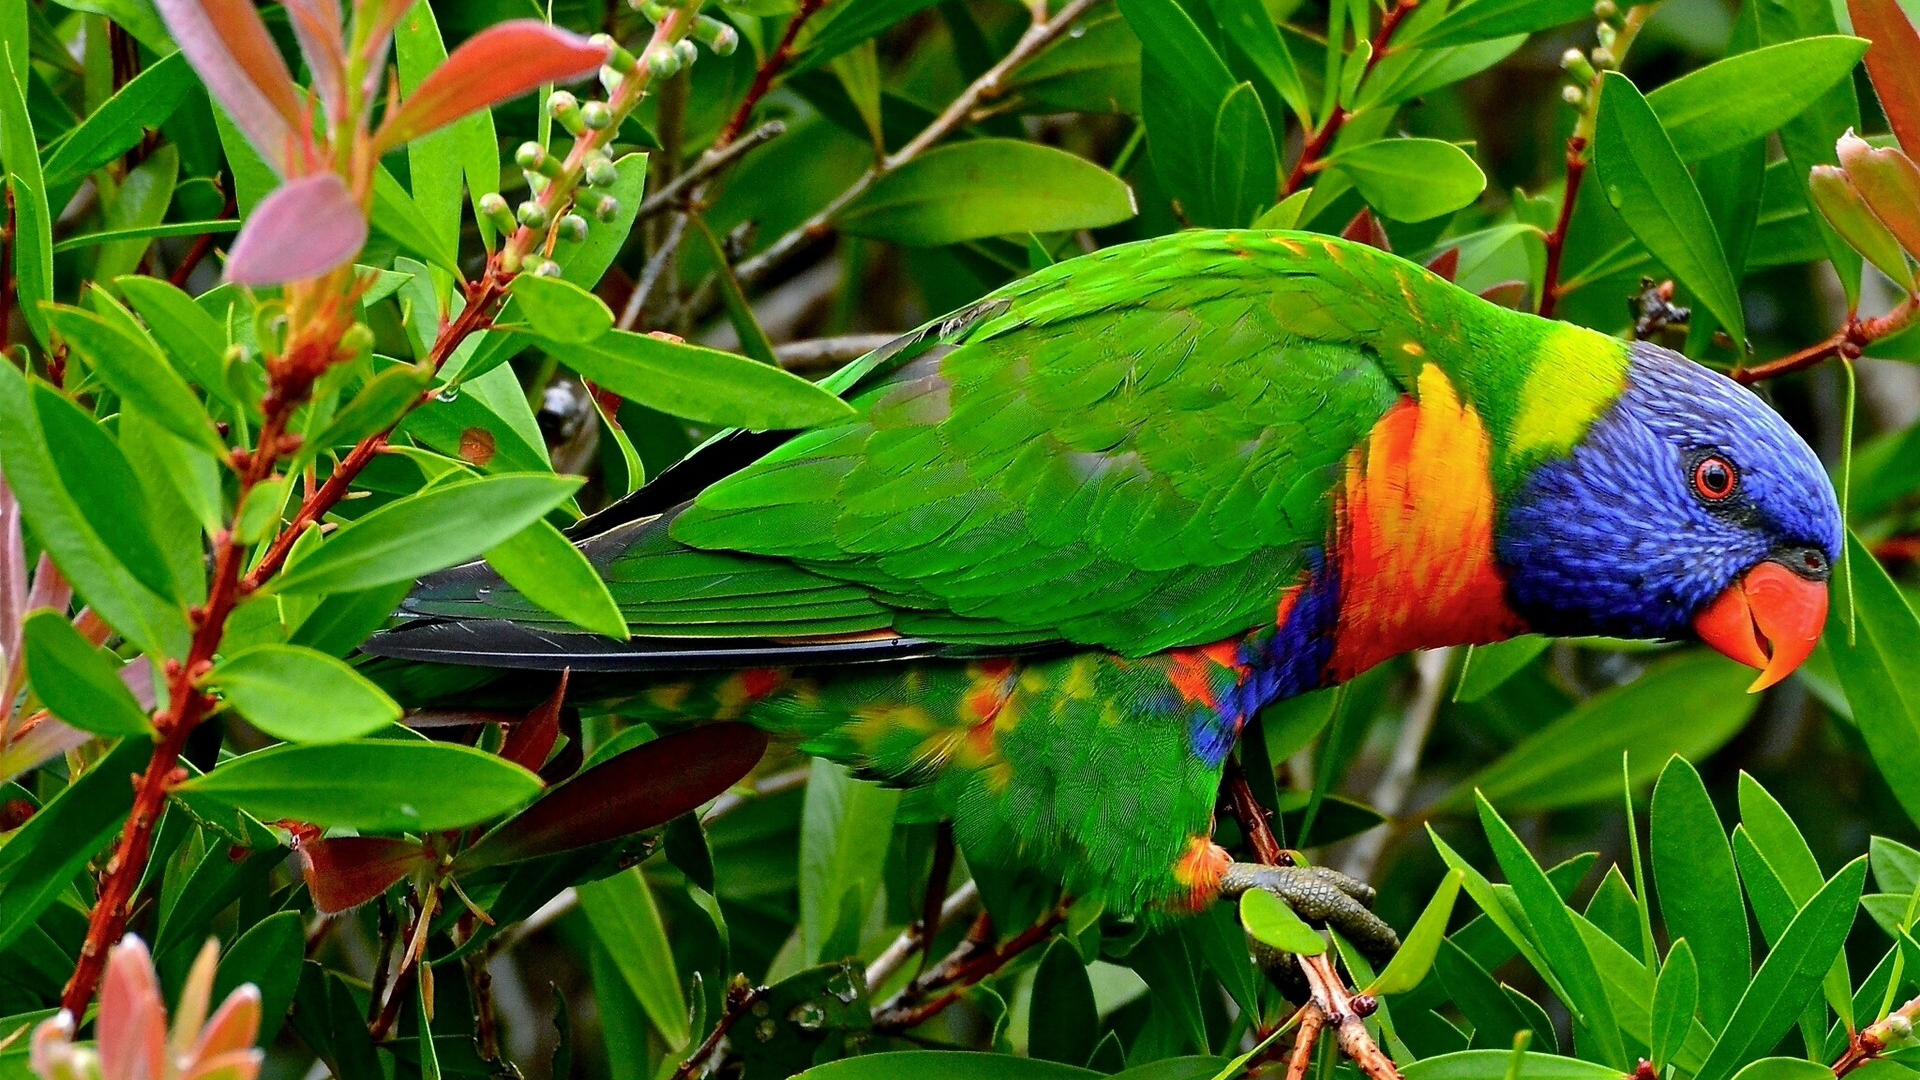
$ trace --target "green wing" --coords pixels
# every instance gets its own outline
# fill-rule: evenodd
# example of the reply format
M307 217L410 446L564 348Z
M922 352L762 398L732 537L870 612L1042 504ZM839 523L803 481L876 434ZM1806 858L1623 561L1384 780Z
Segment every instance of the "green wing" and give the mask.
M1287 233L1191 233L1110 249L1041 271L845 370L829 383L858 407L855 419L793 435L668 511L625 524L586 543L638 636L786 639L889 631L927 641L993 646L1065 641L1137 655L1217 639L1262 623L1324 533L1340 461L1408 385L1409 341L1465 341L1476 301L1405 262L1363 247ZM502 619L556 633L567 627L496 581L476 594L470 577L445 588L428 581L406 608L412 615Z

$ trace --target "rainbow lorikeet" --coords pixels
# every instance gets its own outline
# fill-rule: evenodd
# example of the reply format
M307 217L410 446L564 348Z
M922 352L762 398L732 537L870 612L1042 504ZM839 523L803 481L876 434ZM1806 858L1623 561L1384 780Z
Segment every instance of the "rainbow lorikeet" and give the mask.
M402 608L406 621L367 644L373 654L446 664L610 674L622 716L742 719L890 782L926 786L971 858L1040 866L1125 914L1176 911L1260 885L1383 946L1393 939L1353 898L1366 890L1328 875L1236 865L1210 837L1223 764L1244 722L1268 702L1339 682L1409 649L1496 641L1519 632L1703 640L1776 683L1808 656L1825 621L1828 576L1843 534L1835 493L1810 448L1752 392L1670 351L1497 307L1383 251L1316 235L1242 230L1190 232L1104 250L1041 270L858 361L826 383L855 406L856 416L815 430L725 433L586 524L584 545L635 632L627 642L579 633L519 595L481 562L427 578Z

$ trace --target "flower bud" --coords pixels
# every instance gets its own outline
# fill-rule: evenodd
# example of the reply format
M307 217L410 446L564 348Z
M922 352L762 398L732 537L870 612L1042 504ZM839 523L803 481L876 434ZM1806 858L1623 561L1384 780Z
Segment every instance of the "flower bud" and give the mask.
M1911 1037L1913 1032L1912 1022L1905 1016L1897 1011L1888 1015L1883 1022L1886 1026L1893 1042L1901 1042Z
M1594 49L1591 55L1592 63L1598 68L1612 68L1617 60L1610 48L1603 46Z
M572 135L577 137L583 133L584 129L579 101L574 95L567 91L561 90L553 93L548 100L548 110L553 119Z
M696 38L711 48L715 54L724 57L732 54L736 50L739 43L739 33L731 26L709 16L698 16L692 32Z
M618 200L610 194L590 188L581 188L576 191L576 205L589 211L601 222L611 222L618 214L620 209Z
M513 232L517 226L511 210L506 200L497 192L490 192L481 195L477 203L478 210L488 218L498 232L505 234Z
M526 201L520 204L518 208L517 217L520 224L536 230L545 228L550 223L550 213L547 208L538 202Z
M1596 18L1602 20L1609 20L1618 14L1618 8L1615 0L1596 0L1593 9L1593 13Z
M1585 92L1581 86L1569 85L1562 89L1562 99L1572 106L1579 107L1585 102Z
M1617 37L1617 32L1614 27L1606 23L1601 23L1596 28L1596 37L1601 48L1610 50Z
M561 239L575 243L584 241L588 234L588 224L585 218L577 213L568 213L560 218L557 224L557 232Z
M606 103L598 101L590 101L581 106L581 118L585 127L590 130L603 130L611 126L613 119L612 111Z
M521 144L515 153L515 162L522 170L550 178L557 176L561 172L561 162L552 155L548 154L545 148L536 142L529 141Z
M1577 48L1568 48L1562 57L1561 66L1576 78L1584 82L1589 82L1597 76L1595 70L1585 54Z
M608 65L600 68L598 74L599 81L607 94L612 95L618 92L624 80L623 75L612 66Z
M657 24L665 18L669 10L667 6L657 0L630 0L630 8L640 12L651 23Z
M643 59L652 75L661 78L670 77L678 72L681 66L676 50L664 48L656 48L648 50Z
M535 275L550 278L559 278L562 273L562 268L556 261L549 259L543 259L538 266L533 267L532 271Z
M618 171L613 162L603 154L596 153L588 158L585 163L584 178L589 185L597 187L609 187L618 180Z
M592 35L589 39L590 44L605 48L609 54L607 65L620 74L631 73L636 63L636 59L632 53L623 47L609 34L599 33Z
M339 356L342 360L351 360L370 355L374 344L374 334L371 328L364 324L356 322L350 326L340 339Z
M674 43L674 53L680 61L682 66L691 66L696 62L699 56L699 49L693 40L684 38Z

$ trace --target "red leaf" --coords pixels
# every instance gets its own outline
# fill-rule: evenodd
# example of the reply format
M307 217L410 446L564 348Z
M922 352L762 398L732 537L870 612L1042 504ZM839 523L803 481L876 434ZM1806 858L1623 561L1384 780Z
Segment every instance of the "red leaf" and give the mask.
M343 14L338 0L285 0L284 4L298 44L310 71L314 90L327 107L328 117L337 120L344 118L346 105L344 81L346 60L342 28Z
M1855 33L1870 40L1865 60L1869 76L1892 128L1902 145L1910 151L1920 152L1920 34L1895 0L1847 0Z
M376 154L385 152L477 110L517 96L549 82L569 81L593 72L608 59L609 51L581 36L532 18L502 22L479 32L455 49L382 124L375 136Z
M1479 294L1482 298L1501 306L1518 309L1527 294L1527 282L1512 280L1492 285Z
M558 739L560 714L568 683L570 670L563 669L556 689L550 697L509 728L500 751L500 756L536 773L545 762Z
M303 142L306 129L302 97L251 0L155 0L169 30L210 91L269 164L286 174L295 156L294 147Z
M418 842L375 837L340 837L305 841L299 844L305 879L316 908L324 914L337 914L372 900L411 873L433 866L435 861L428 849Z
M1391 253L1392 247L1386 233L1369 208L1363 207L1341 232L1343 238L1372 246Z
M456 869L462 871L554 853L638 833L694 809L725 791L753 768L766 748L767 736L757 728L737 722L718 722L676 732L615 755L549 791L518 815L500 825L456 859Z
M1442 251L1426 264L1426 268L1450 283L1456 279L1460 257L1460 248L1456 245Z

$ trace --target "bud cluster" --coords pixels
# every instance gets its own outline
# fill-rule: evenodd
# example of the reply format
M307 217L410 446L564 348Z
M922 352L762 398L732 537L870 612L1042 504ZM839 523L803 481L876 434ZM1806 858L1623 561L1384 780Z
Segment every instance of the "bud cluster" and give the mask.
M696 61L700 42L721 56L733 53L740 39L734 27L697 12L698 0L690 0L692 7L655 0L629 0L633 7L657 25L653 36L638 56L605 33L589 39L606 50L607 58L598 75L606 100L584 100L568 90L555 90L545 101L549 116L573 143L563 155L533 140L519 145L513 160L528 181L529 197L512 208L500 193L489 193L478 199L477 208L496 230L513 238L505 255L506 268L517 272L558 273L558 264L530 252L549 250L548 236L572 244L586 239L590 219L611 222L622 209L611 189L620 176L607 149L621 120L640 102L652 78L672 76Z
M1596 22L1596 46L1590 52L1575 48L1567 49L1561 59L1561 67L1567 71L1572 80L1562 91L1562 98L1574 108L1584 108L1597 83L1600 72L1617 68L1619 61L1617 49L1621 31L1615 21L1621 12L1616 0L1596 0L1592 9Z

